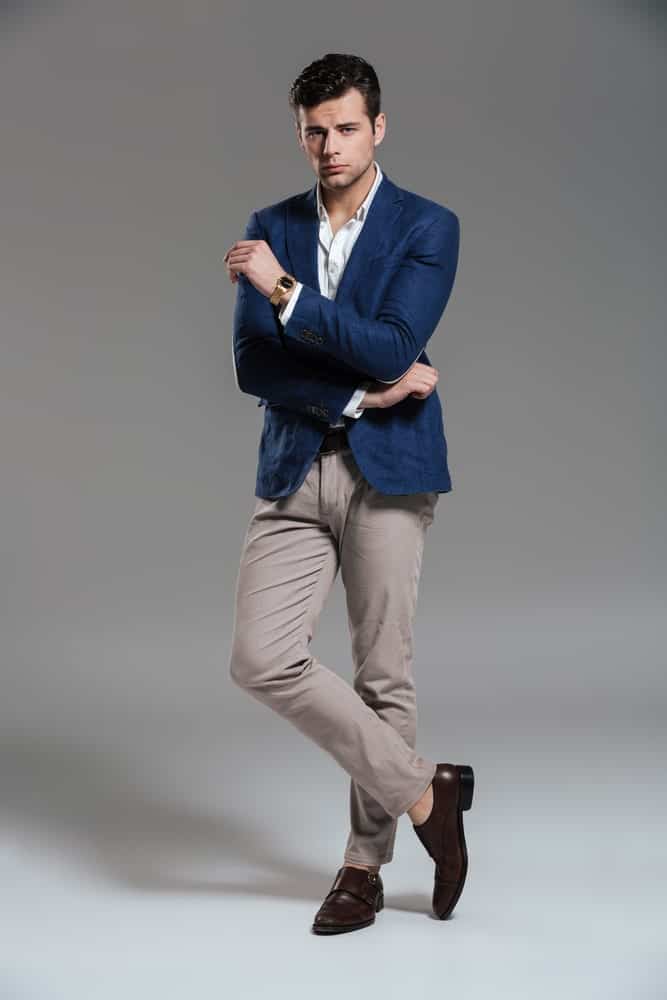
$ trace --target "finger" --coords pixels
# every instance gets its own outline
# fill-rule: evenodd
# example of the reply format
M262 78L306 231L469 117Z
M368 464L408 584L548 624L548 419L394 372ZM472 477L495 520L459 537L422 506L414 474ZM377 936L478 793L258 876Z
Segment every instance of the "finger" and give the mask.
M250 257L253 253L253 247L244 247L242 248L233 248L228 251L227 258L228 260L240 257Z
M231 270L236 272L240 271L244 271L247 267L250 262L246 259L239 260L229 261L226 266Z
M252 253L250 252L236 251L229 256L226 262L227 266L246 262L252 259Z
M432 383L430 379L426 377L415 379L415 388L424 391L428 391L432 387Z
M222 259L226 261L233 252L237 250L246 250L255 244L264 241L252 240L239 240L234 243L225 253Z

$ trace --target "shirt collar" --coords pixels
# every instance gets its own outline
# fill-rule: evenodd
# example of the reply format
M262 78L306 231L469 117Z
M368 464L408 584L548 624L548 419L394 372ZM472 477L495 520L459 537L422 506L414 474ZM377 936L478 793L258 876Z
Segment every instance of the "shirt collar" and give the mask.
M376 168L376 172L374 181L366 197L352 217L358 220L363 220L368 210L383 176L379 163L375 159L374 164ZM327 212L321 197L320 182L319 177L316 186L317 209L319 218L323 221L327 216Z

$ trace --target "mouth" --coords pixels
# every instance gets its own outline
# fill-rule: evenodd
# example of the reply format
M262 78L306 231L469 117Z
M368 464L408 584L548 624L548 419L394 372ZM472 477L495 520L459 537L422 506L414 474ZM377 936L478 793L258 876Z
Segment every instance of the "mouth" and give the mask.
M344 169L344 165L335 165L333 166L326 166L323 168L323 172L328 173L333 172L337 172Z

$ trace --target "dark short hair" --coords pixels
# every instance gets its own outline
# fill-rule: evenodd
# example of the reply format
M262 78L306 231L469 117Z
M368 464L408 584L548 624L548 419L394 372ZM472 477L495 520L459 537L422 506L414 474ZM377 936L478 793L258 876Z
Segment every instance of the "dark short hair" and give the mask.
M364 99L366 113L369 118L374 132L375 119L380 112L381 92L378 78L372 66L361 57L349 54L328 53L304 68L292 85L289 92L289 103L298 124L298 107L311 108L329 99L341 96L351 88L355 88L360 91Z

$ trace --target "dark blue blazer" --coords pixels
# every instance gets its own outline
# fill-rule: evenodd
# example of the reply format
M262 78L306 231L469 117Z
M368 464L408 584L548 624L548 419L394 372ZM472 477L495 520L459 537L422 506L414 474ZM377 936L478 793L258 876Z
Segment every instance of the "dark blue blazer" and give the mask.
M264 422L259 445L255 496L271 499L291 494L303 483L329 424L343 418L354 458L367 481L383 494L451 491L443 413L437 388L424 400L411 396L388 408L367 408L358 419L341 415L353 391L364 379L395 382L417 361L430 364L424 348L437 327L450 296L457 267L460 224L455 212L425 197L399 187L384 173L348 260L334 301L320 293L317 261L319 224L315 185L307 191L251 213L244 238L266 240L282 267L304 284L289 322L283 328L277 311L243 274L239 277L234 315L233 350L237 387L265 404Z

